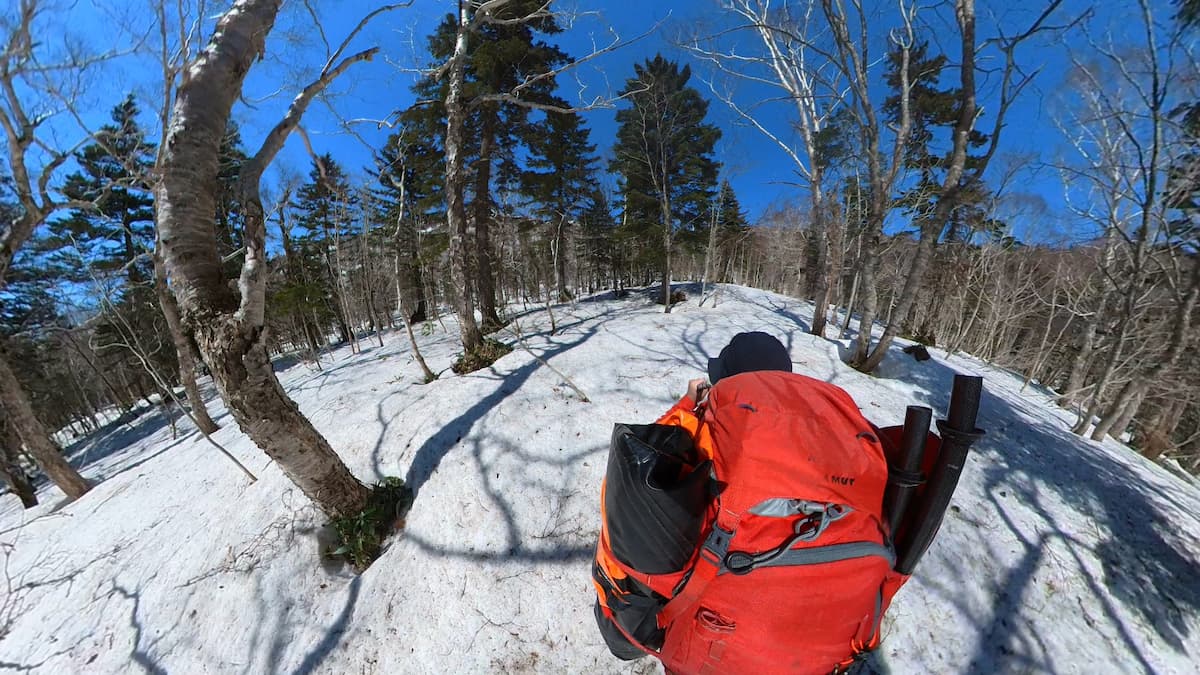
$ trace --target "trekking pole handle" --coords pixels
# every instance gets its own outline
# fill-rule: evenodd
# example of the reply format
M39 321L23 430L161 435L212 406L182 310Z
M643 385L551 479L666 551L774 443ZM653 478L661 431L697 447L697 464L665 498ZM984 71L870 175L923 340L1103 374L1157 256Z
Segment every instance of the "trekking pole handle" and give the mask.
M917 507L916 518L900 545L895 569L902 574L911 574L936 536L961 474L970 447L984 432L975 427L982 391L982 377L956 374L947 419L938 421L937 425L941 435L941 444L937 461Z
M954 379L951 399L946 421L946 425L957 432L968 434L976 433L975 425L981 400L983 378L979 376L972 376L957 374Z
M888 523L890 536L894 539L898 533L914 493L924 482L925 478L920 472L923 464L932 415L932 410L928 407L911 405L907 407L900 446L894 464L889 462L889 478L884 497L883 508L885 518Z

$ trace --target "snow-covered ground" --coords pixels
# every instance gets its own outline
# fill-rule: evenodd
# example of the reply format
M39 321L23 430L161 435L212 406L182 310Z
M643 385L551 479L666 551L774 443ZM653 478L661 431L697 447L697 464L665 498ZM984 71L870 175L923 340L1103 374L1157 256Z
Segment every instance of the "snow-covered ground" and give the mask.
M51 486L41 488L42 506L26 512L11 494L0 499L0 541L7 586L0 588L0 668L41 673L259 673L656 672L648 658L630 665L610 658L593 624L589 565L598 528L598 493L612 422L648 422L667 408L733 334L766 329L788 345L797 370L847 388L869 418L881 425L900 423L906 404L925 403L944 413L953 372L964 369L986 375L980 425L989 431L973 452L941 534L890 610L876 668L891 673L1195 673L1200 651L1200 490L1114 442L1094 443L1069 433L1070 414L1053 406L1049 392L1021 388L1021 379L972 359L932 350L935 359L919 364L896 351L873 378L842 365L838 342L806 334L812 305L766 292L725 286L719 306L698 308L694 297L667 316L641 295L605 296L556 309L560 332L550 337L544 310L518 316L530 349L573 380L592 400L585 404L551 371L519 347L488 370L423 385L402 332L388 334L383 347L368 339L359 355L343 349L327 357L320 372L300 363L280 372L285 387L360 479L402 475L418 490L407 528L361 577L319 562L323 519L269 460L243 437L217 401L210 408L223 427L215 437L260 476L254 485L186 425L177 441L159 412L106 428L72 449L72 456L97 486L73 505ZM450 321L418 339L432 368L442 372L455 356L456 330Z

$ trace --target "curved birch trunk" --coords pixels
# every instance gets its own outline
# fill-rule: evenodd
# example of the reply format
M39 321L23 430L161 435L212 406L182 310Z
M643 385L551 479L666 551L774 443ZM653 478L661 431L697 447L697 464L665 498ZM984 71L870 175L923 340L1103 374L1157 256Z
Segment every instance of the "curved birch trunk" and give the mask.
M167 286L161 256L157 251L154 257L154 289L165 318L177 355L180 379L183 384L191 414L201 431L209 436L221 428L212 419L207 410L196 379L196 356L184 330L177 305Z
M239 282L240 297L231 290L222 273L215 229L218 153L233 103L239 97L246 74L263 52L265 39L280 7L280 0L238 0L219 22L208 46L191 67L177 94L159 164L159 181L155 187L156 219L164 258L184 324L192 333L217 386L240 428L277 463L291 481L331 518L358 513L365 506L369 491L354 477L325 440L285 394L274 373L264 334L266 265L265 220L259 193L259 179L313 98L351 63L371 57L373 50L349 57L334 68L326 67L320 77L295 98L283 120L269 133L260 150L243 166L238 185L239 199L243 209L246 255Z

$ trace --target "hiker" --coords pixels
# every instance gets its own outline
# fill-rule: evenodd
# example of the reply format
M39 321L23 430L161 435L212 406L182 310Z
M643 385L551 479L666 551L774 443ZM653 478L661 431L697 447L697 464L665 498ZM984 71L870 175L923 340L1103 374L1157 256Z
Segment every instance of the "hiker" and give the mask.
M593 613L612 655L627 661L648 654L660 659L668 673L802 673L846 673L879 643L881 619L893 595L909 577L894 570L896 555L882 507L890 473L882 441L898 436L894 428L880 430L864 419L850 395L832 384L794 373L788 350L775 338L763 332L738 333L708 364L708 379L691 379L685 396L653 425L615 424L605 480L601 487L602 524L591 578L597 595Z
M981 377L956 374L947 419L937 421L941 438L930 432L931 409L909 405L903 426L879 428L867 421L847 392L827 382L792 373L788 349L766 333L740 333L708 364L709 378L689 381L687 394L653 425L615 424L606 474L600 490L602 523L592 572L597 626L612 655L628 661L648 654L660 660L668 674L779 673L810 675L856 672L880 641L880 624L894 594L904 585L937 533L972 442L984 433L975 427L982 387Z
M691 404L690 411L703 402L703 397L711 385L723 378L746 372L763 371L777 371L792 372L792 364L787 349L774 336L761 332L744 332L736 335L721 351L718 357L710 358L708 362L708 379L698 378L689 381L687 393L677 406Z

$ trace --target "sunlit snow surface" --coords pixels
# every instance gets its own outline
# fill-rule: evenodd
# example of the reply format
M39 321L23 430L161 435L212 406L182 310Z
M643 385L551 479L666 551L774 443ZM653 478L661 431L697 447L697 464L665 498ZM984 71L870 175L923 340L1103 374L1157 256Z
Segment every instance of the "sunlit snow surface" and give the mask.
M986 376L980 423L988 432L973 453L938 540L891 608L875 668L890 673L1194 673L1200 640L1200 491L1113 441L1098 444L1070 434L1071 414L1053 406L1049 393L970 358L931 350L935 359L919 364L896 350L872 378L848 369L838 357L845 344L807 334L812 305L773 294L729 285L715 306L697 307L696 294L668 315L638 292L617 300L609 294L554 309L560 332L550 337L546 310L514 308L530 349L573 380L592 400L583 404L558 376L519 347L488 370L460 377L447 370L457 347L455 324L435 322L418 338L427 359L443 378L424 387L402 331L363 339L360 355L345 347L325 356L321 372L306 364L280 364L280 377L291 395L360 479L402 475L419 491L406 529L361 577L319 564L321 516L266 457L248 442L215 399L210 408L223 428L214 436L260 476L253 485L183 421L178 441L158 411L105 429L72 448L69 455L97 485L85 498L64 507L61 492L42 486L42 506L25 512L12 494L0 498L0 539L7 579L0 606L0 668L41 673L269 673L656 672L650 659L625 664L609 657L593 624L589 564L598 526L598 494L612 422L648 422L668 407L734 333L767 330L789 346L796 371L844 386L877 425L900 423L907 403L925 403L944 413L952 374L959 369Z

